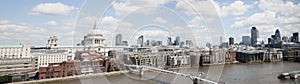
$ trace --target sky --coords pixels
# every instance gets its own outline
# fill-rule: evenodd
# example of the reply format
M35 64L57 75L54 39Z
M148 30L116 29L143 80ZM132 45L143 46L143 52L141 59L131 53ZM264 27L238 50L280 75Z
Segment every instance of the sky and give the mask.
M48 37L55 35L58 37L60 46L69 46L78 44L83 40L83 36L90 32L94 24L96 24L98 29L105 38L105 44L108 46L114 46L115 36L119 33L123 35L123 40L127 41L131 44L135 44L138 36L143 35L146 40L159 40L166 44L168 36L172 37L173 41L176 36L180 36L180 41L192 40L195 45L200 46L205 46L206 43L211 43L216 44L220 43L220 37L222 37L224 42L228 42L228 37L234 37L237 44L241 41L242 36L250 36L250 30L254 25L259 31L259 37L264 40L265 40L275 33L276 28L280 30L282 36L290 37L295 32L300 32L300 0L76 0L74 1L66 0L6 0L0 3L0 45L17 45L21 43L27 43L36 46L46 46Z

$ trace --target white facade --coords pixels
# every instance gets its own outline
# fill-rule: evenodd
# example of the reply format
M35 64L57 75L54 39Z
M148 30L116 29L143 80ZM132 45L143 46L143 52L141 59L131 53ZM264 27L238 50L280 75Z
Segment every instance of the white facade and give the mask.
M38 58L38 67L41 67L48 66L49 63L56 63L70 60L72 59L72 55L66 50L33 50L32 54Z
M30 58L32 57L30 53L31 49L30 45L28 44L23 44L21 45L0 45L0 58Z
M30 52L31 52L31 46L28 44L22 44L18 45L0 45L0 75L14 74L18 74L25 73L31 76L33 73L34 75L36 70L36 66L35 62L36 58L33 57Z
M52 36L50 36L48 40L47 46L46 47L53 49L53 48L57 48L58 46L58 37L57 39L56 35Z

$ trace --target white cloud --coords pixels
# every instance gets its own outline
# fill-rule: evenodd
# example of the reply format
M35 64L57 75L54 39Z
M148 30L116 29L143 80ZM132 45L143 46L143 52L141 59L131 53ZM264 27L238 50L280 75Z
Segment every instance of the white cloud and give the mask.
M38 6L33 7L29 13L31 15L44 15L42 14L49 15L68 15L71 11L79 9L77 8L76 7L63 4L63 3L58 2L56 3L43 3L36 5Z
M116 1L112 3L112 5L115 10L116 15L124 15L128 14L128 13L138 9L141 8L148 6L157 6L165 4L171 1L169 0L122 0L120 1ZM152 13L157 9L155 8L152 8L148 9L144 9L139 12L141 12L145 14Z
M299 13L299 11L294 11L296 10L300 10L300 4L296 5L292 2L288 1L285 2L281 0L261 0L258 5L259 8L265 11L266 10L273 11L277 13L278 15L289 16L294 15L299 16L300 11Z
M292 33L296 32L300 32L300 23L298 24L293 24L285 25L283 29L285 32L285 34L283 35L287 36L291 36Z
M47 30L43 28L40 28L34 27L30 25L22 23L22 24L9 23L7 24L0 24L0 37L2 41L1 43L6 44L17 44L21 42L29 43L32 42L37 42L39 40L43 38L35 38L39 36L41 37L44 36L45 33L47 33ZM33 38L35 39L32 39Z
M11 22L7 20L6 20L2 20L1 19L0 24L7 24Z
M78 23L76 25L81 27L86 26L92 26L95 22L96 20L97 22L98 18L94 16L83 16L85 17L80 17L76 23Z
M235 22L230 26L233 28L249 28L252 26L256 26L260 32L262 38L265 38L270 37L271 34L275 34L274 33L276 29L280 29L281 32L283 36L289 36L294 32L300 32L299 28L300 26L300 10L300 4L297 4L297 5L292 2L288 1L276 0L262 0L257 3L258 8L262 10L262 12L258 12L253 14L248 17L244 18L240 18L236 17L236 22Z
M105 16L104 18L103 16L102 23L101 21L102 25L109 26L113 26L119 22L119 20L111 16Z
M238 21L246 19L246 17L235 17L234 20Z
M236 1L227 6L222 6L221 8L222 14L223 16L232 15L236 16L241 15L242 15L248 11L252 6L250 5L244 4L244 2L240 1Z
M43 23L48 26L56 26L57 24L57 22L55 21L50 21Z
M163 24L167 22L166 20L161 17L156 17L153 21L157 23Z
M214 1L208 0L193 0L187 1L183 0L179 0L176 5L176 10L180 11L188 15L192 16L196 16L200 14L201 15L204 17L208 16L213 17L217 17L219 16L218 11L219 10L220 10L219 6L217 5L219 4Z
M106 16L102 18L99 19L98 17L94 16L87 16L79 18L79 20L77 22L77 26L80 27L92 27L95 23L96 20L97 22L98 20L99 24L97 24L98 29L100 27L105 27L103 28L107 29L105 28L112 29L119 24L119 20L111 16Z
M276 16L275 12L270 11L266 11L261 13L256 13L248 17L247 18L240 21L238 21L234 22L231 26L233 28L241 28L249 26L255 25L270 24L268 25L273 24L280 22L280 19L276 18Z

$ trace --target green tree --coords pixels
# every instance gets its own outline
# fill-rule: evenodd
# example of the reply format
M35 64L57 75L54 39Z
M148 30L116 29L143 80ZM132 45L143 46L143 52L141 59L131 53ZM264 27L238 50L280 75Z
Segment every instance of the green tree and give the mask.
M3 84L1 83L6 83L8 79L8 76L4 75L6 76L0 76L0 83Z

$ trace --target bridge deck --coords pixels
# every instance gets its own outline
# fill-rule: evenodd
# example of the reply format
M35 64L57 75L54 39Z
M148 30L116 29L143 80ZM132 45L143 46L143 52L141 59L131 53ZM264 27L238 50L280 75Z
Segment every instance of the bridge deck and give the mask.
M214 84L218 84L219 83L208 79L202 78L198 76L194 76L189 74L180 73L172 71L160 69L158 68L147 66L132 65L126 65L125 63L125 66L132 67L141 68L145 68L155 71L166 73L177 75L185 77L188 77L192 79L196 79L210 83Z

